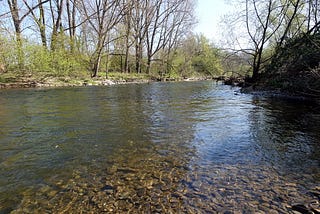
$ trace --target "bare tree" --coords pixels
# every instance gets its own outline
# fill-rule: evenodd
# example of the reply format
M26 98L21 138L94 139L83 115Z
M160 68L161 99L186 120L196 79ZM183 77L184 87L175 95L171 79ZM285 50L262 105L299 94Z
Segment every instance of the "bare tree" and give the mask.
M242 43L238 42L236 52L240 51L245 53L251 56L251 60L249 62L252 68L252 79L257 79L260 73L263 66L270 58L263 56L265 48L269 48L273 42L277 43L277 37L281 38L283 36L279 35L279 30L283 25L286 14L288 7L285 1L283 5L281 1L269 0L244 0L244 9L236 18L236 20L232 20L233 22L233 29L241 30L243 28L235 25L243 26L248 36L248 46L244 48ZM241 21L243 21L244 25L241 25ZM236 37L236 41L240 41L237 39Z
M194 23L193 19L194 7L193 1L179 0L157 0L159 1L154 1L149 10L147 25L145 26L149 29L146 32L147 72L145 72L150 73L151 66L151 62L156 54L161 50L163 54L163 63L168 60L172 49L177 43L178 39L183 36L186 32L190 32Z
M19 11L18 2L17 0L7 0L7 2L9 6L11 14L12 19L15 29L16 40L19 46L21 47L21 35L22 31L21 28L21 24L23 20L26 16L24 16L20 17Z
M303 7L305 5L301 4L301 1L299 0L295 0L297 1L291 1L287 2L288 7L284 10L285 20L283 24L283 30L282 30L280 39L278 42L278 46L282 46L283 43L288 36L289 32L292 31L292 35L294 35L299 31L300 31L301 26L298 25L297 29L295 30L293 30L293 25L295 20L298 22L297 18L299 14L299 9ZM293 9L291 12L289 9L292 4ZM304 24L304 20L300 23ZM305 19L304 17L302 18Z
M236 52L241 51L251 56L250 64L252 68L252 78L256 80L263 70L265 65L270 61L272 54L270 51L270 56L266 56L266 49L271 50L275 50L279 47L283 46L287 39L291 38L300 33L304 33L311 28L311 23L317 24L316 18L310 18L310 16L314 16L315 12L313 1L295 0L284 0L280 1L272 0L247 0L238 2L244 6L244 10L238 12L238 16L233 20L231 22L231 29L236 29L239 33L243 27L245 29L247 37L249 41L246 47L240 42L236 44L238 47L234 49ZM238 39L242 36L238 34L238 38L233 38L234 41L239 41L242 39ZM241 26L241 20L245 24ZM240 27L236 26L240 23Z
M308 6L308 13L307 17L308 17L307 23L307 27L308 31L311 30L316 29L314 28L319 28L319 17L320 8L320 4L319 0L307 0Z
M167 66L165 70L168 71L170 66L169 62L171 57L171 52L178 47L180 40L184 38L188 34L195 24L194 12L195 2L192 0L175 0L170 7L174 9L171 12L171 16L169 16L165 23L165 30L163 50L164 55L163 57L166 62ZM174 4L178 7L175 9Z
M147 31L148 19L148 15L150 12L150 7L149 9L150 1L148 0L143 0L141 1L133 1L132 14L132 26L133 34L135 49L135 69L137 73L141 73L142 69L143 51L143 46L145 39Z
M89 1L81 0L81 9L84 15L88 21L89 25L93 32L93 36L92 40L93 48L94 49L90 60L92 66L91 71L92 69L92 77L96 77L100 69L100 65L103 51L106 46L110 41L108 36L111 32L115 25L119 23L121 19L123 9L120 0L101 0Z
M72 53L74 52L75 44L76 28L77 28L76 24L76 20L77 6L76 8L77 2L79 0L72 0L74 1L66 0L67 18L68 23L68 27L67 29L69 33L70 47Z
M31 14L33 19L37 25L39 29L42 44L46 49L47 47L46 29L46 22L44 9L43 4L49 1L38 0L38 2L39 16L37 16L34 10L33 10L31 5L25 0L23 0L24 3L29 10Z
M22 40L21 36L22 30L22 22L26 17L30 17L31 22L26 22L30 27L34 25L39 34L38 38L44 48L56 54L61 52L70 50L71 54L81 53L89 58L90 69L93 77L97 76L102 64L106 62L105 70L107 71L113 59L120 55L121 59L121 71L129 72L134 69L137 73L145 72L150 73L152 65L154 61L161 62L164 67L168 64L172 50L179 45L179 40L186 35L190 31L194 21L193 17L195 0L6 0L8 13L1 12L1 16L9 15L13 22L15 29L17 42L22 48ZM78 46L78 52L74 52ZM21 61L23 55L21 50Z
M58 42L58 35L64 31L62 25L62 17L64 9L64 0L55 0L53 3L53 0L50 0L50 8L52 24L51 46L51 50L55 50L57 48Z
M7 0L7 3L9 7L12 20L14 25L15 31L15 35L17 44L18 52L18 63L20 68L22 68L24 63L22 48L22 23L25 18L36 9L43 4L49 1L50 0L39 1L36 5L32 7L28 7L28 8L22 15L21 12L21 2L19 5L18 0ZM25 2L26 2L26 0L22 0Z
M265 11L266 10L267 11L266 15L264 14L265 18L263 20L263 17L258 9L257 4L258 4L256 0L250 1L251 0L246 0L246 25L248 34L250 37L254 45L254 52L252 53L253 57L253 64L252 62L253 71L252 78L255 79L257 78L259 73L262 61L262 55L264 47L269 39L271 38L272 33L268 35L268 31L271 20L270 21L271 14L273 10L273 2L272 0L268 0ZM249 20L250 15L251 16L249 8L249 4L251 4L255 7L253 11L256 16L255 17L257 21L258 25L253 31L251 27ZM262 30L258 31L256 31L260 29Z
M132 28L132 19L131 21L132 16L132 12L133 0L124 0L123 2L125 10L125 13L123 17L123 21L125 28L125 36L124 34L125 42L125 52L124 69L126 73L130 72L129 62L129 58L130 48L133 44L134 43L130 41L131 32Z

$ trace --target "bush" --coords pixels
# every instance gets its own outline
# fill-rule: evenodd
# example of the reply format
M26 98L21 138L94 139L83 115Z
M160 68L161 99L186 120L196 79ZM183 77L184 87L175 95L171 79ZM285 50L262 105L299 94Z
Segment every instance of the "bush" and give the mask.
M288 72L294 74L298 73L302 71L307 71L315 68L319 66L320 58L320 34L317 33L313 35L306 34L293 38L287 41L283 47L278 47L275 53L272 58L270 65L266 69L266 73L272 74L279 73L284 73Z
M267 86L280 89L287 92L304 94L303 95L320 97L320 74L319 70L320 56L320 32L312 35L308 34L301 35L287 41L283 47L278 47L273 57L269 66L267 67L262 79L266 81Z

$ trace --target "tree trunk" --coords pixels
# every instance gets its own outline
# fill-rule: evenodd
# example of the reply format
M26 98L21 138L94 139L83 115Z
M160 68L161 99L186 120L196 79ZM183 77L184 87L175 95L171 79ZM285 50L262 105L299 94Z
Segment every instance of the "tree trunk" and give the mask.
M101 60L103 48L103 45L105 41L105 37L99 37L99 42L98 40L97 48L95 52L92 57L92 66L93 64L92 71L92 76L90 77L97 77L98 73L100 69Z
M96 56L93 60L93 64L92 73L91 77L94 78L92 77L97 77L99 69L100 69L101 57L101 51L99 54L98 52Z
M59 33L59 29L61 28L62 24L61 25L62 19L63 5L63 1L65 0L57 0L57 6L56 10L57 14L57 18L55 19L54 13L54 9L50 0L50 7L53 24L53 28L51 40L51 49L54 50L56 49L58 44L57 41Z
M124 65L125 73L129 73L129 48L126 43L125 58L125 63L124 61L125 64Z
M124 67L125 73L129 73L129 52L130 46L129 42L131 26L131 20L132 8L131 1L128 1L127 3L128 7L126 11L125 19L124 19L126 23L126 28L125 45L125 58Z
M42 5L42 0L38 0L39 6L39 19L38 21L40 34L43 47L47 49L46 31L46 30L44 9Z
M147 64L146 73L149 74L150 74L151 66L151 56L148 56L147 59Z
M14 24L17 48L18 54L17 52L18 58L18 65L20 69L22 69L24 65L24 59L22 47L21 28L21 20L19 16L19 10L17 0L7 0L9 6L12 19Z
M28 4L26 0L23 0L29 11L21 18L21 20L25 18L29 13L31 13L33 18L37 25L39 29L42 46L46 49L47 49L46 29L45 15L44 11L43 4L49 1L50 0L38 0L38 5L33 7L32 7ZM39 16L36 16L38 15L34 13L34 9L37 9L35 8L39 7Z
M109 55L107 52L106 59L106 67L105 74L105 78L108 79L109 67L109 62L108 64L109 60Z
M124 67L125 73L129 73L129 48L130 50L129 43L129 30L127 30L126 35L125 50L125 58Z
M253 81L256 81L258 79L259 73L260 68L259 68L258 64L257 60L258 62L258 53L255 53L254 56L252 68L253 69L252 72L252 77L251 77Z
M135 46L136 50L136 57L135 55L136 59L136 73L141 73L141 58L142 54L140 53L141 47L139 46L141 46L140 42L136 41L136 48Z
M75 24L76 6L76 0L75 0L72 2L72 6L71 8L70 1L71 0L66 0L66 4L68 24L69 40L70 49L71 53L74 53L75 45L75 32L76 28Z

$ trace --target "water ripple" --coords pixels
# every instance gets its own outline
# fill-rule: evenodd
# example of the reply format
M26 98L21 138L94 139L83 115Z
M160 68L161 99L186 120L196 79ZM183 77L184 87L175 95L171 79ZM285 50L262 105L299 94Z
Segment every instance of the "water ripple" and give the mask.
M290 212L290 206L296 202L312 200L311 195L304 194L315 187L320 183L320 135L318 131L320 127L320 116L315 106L306 103L260 97L237 93L238 89L208 81L203 82L159 83L105 87L14 90L0 90L0 214L14 211L18 213L51 212L120 212L176 212L193 213L241 211L245 213L252 213L263 210L267 212L274 210L280 213Z

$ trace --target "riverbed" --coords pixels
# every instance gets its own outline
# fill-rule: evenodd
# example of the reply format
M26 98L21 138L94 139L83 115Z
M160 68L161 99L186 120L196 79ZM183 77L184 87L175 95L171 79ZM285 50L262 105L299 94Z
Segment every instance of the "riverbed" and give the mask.
M320 181L320 107L304 100L295 100L240 93L239 88L227 86L211 81L198 81L194 82L153 83L91 87L15 89L0 90L0 213L122 213L127 212L138 213L291 213L298 206L309 209L319 207Z

